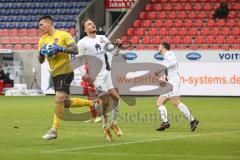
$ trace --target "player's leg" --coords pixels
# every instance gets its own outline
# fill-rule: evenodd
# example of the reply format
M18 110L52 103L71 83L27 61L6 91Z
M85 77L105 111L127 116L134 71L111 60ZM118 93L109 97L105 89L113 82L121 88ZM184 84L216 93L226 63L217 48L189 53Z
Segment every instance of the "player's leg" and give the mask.
M47 140L56 139L57 137L57 131L60 126L61 119L64 113L64 103L65 99L68 99L69 97L69 95L63 92L58 92L57 90L55 97L55 104L56 102L55 110L54 114L52 127L49 132L42 137L43 139Z
M42 137L43 139L48 140L54 139L57 138L57 131L60 125L61 118L63 117L64 111L64 105L65 101L69 101L70 87L70 85L73 79L74 75L72 72L71 73L65 74L60 75L53 77L53 81L55 92L56 90L55 100L56 104L55 108L53 124L52 127L49 132Z
M107 93L99 97L101 101L102 109L102 117L103 129L105 137L108 141L112 141L112 136L109 129L108 118L109 101L109 96Z
M156 129L156 131L164 131L166 129L170 127L170 124L168 120L167 114L167 110L165 106L165 104L168 100L168 97L166 96L159 96L157 100L156 105L159 111L160 116L163 122L161 123L159 128Z
M117 120L119 112L120 97L117 89L113 88L110 88L112 89L108 89L110 90L108 91L113 101L112 102L112 122L110 127L112 128L110 129L113 129L117 136L122 136L123 134L122 130L119 127L117 123Z
M171 97L171 100L172 104L180 110L185 118L190 122L191 130L192 131L194 131L196 128L199 122L198 120L193 117L190 111L187 106L183 103L181 101L179 96L173 96L175 97Z

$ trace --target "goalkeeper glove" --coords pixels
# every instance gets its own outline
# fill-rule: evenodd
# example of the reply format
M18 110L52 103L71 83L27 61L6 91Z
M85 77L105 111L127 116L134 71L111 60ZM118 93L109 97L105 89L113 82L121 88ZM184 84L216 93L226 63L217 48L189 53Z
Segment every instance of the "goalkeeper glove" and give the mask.
M67 49L63 47L62 47L55 43L53 45L49 45L48 49L49 51L49 53L51 56L58 52L63 52Z
M48 55L48 51L46 46L48 45L43 45L40 50L39 53L42 57L43 56Z

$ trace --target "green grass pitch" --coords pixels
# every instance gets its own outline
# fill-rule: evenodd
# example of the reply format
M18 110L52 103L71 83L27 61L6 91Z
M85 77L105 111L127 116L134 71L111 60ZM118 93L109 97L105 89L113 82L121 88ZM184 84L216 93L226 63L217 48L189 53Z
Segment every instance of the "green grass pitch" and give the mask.
M199 128L194 133L190 132L190 128L188 123L182 116L177 109L168 103L167 106L169 117L171 121L171 127L167 130L163 132L156 132L155 130L160 124L158 112L155 106L155 101L157 97L138 97L136 106L132 107L128 106L121 100L121 112L119 118L119 123L124 133L123 137L116 137L113 132L113 142L108 142L104 139L100 124L93 123L86 123L77 121L71 122L63 121L58 135L58 139L50 141L45 141L40 138L51 126L52 120L54 97L48 96L46 97L0 97L0 160L24 160L28 159L39 160L74 160L78 159L89 160L118 160L122 159L135 160L158 160L162 159L173 160L235 160L240 159L240 98L220 98L186 97L182 98L183 102L190 108L194 116L200 120ZM86 108L77 108L72 112L83 112L87 110Z

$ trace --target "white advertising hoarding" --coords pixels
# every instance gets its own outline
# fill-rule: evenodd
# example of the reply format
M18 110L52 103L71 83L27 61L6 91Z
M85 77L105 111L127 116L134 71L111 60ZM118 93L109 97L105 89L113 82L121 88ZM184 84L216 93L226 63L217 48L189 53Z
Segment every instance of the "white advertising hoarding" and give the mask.
M240 51L237 50L233 51L211 50L205 50L193 51L183 50L177 51L172 51L176 54L179 64L178 64L181 77L181 95L211 96L240 96ZM156 51L122 51L120 57L125 60L125 62L121 62L123 67L127 63L134 63L138 64L149 63L161 63L162 59ZM78 73L75 69L75 79L73 85L79 86L81 78L81 72ZM46 71L42 71L42 83L46 83L48 78L46 78ZM114 57L112 63L119 63ZM80 93L73 90L72 93L75 94L82 94ZM144 89L141 95L152 95L150 94L145 94ZM46 84L44 88L42 84L42 89L46 91ZM149 68L145 67L142 71L145 71ZM131 72L131 68L128 68L129 72ZM120 78L124 75L119 75ZM129 94L127 93L120 93L123 94ZM120 67L116 69L122 69Z

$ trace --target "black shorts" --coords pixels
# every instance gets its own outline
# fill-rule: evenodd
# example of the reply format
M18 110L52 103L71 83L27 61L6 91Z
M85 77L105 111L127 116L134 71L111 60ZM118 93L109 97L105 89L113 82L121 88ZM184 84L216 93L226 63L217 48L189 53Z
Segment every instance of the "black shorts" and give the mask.
M53 77L52 76L53 82L53 83L55 91L60 91L65 93L70 94L70 85L74 77L74 73L72 71L71 73L58 75Z

